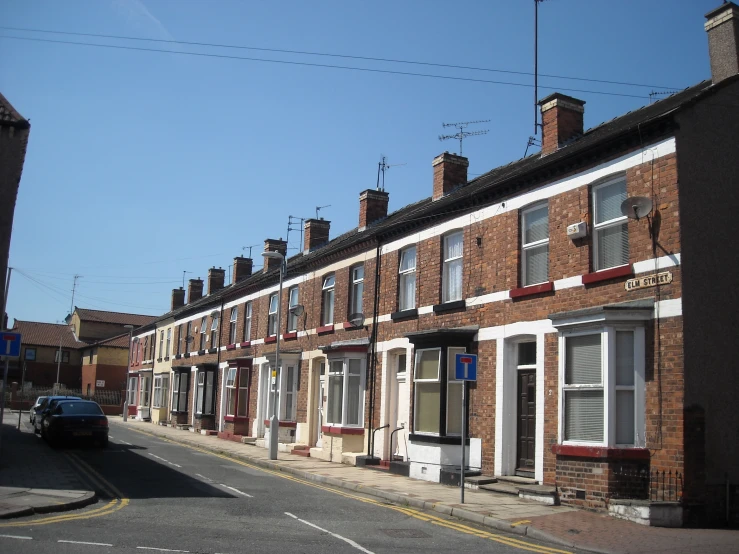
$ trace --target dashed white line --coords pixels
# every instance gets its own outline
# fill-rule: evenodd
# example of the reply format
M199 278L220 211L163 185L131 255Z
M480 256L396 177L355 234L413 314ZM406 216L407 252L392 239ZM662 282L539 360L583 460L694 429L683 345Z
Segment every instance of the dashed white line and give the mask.
M170 549L164 548L163 548L140 546L135 547L138 549L151 550L167 552L172 552L189 553L189 551L185 550Z
M127 442L123 440L119 440L119 442L125 445L127 445L131 446L133 444L128 442Z
M285 512L286 515L295 519L300 522L312 527L322 532L326 533L347 543L356 549L367 554L375 554L371 551L366 549L354 541L342 536L331 532L307 521L299 518L291 513Z
M175 467L181 468L182 466L178 464L173 463L152 453L149 453L149 455L159 460Z
M114 545L107 543L89 542L81 541L61 540L56 541L59 543L78 544L82 545L105 546L111 547Z
M196 473L195 475L209 482L212 482L212 479L209 478L204 476L204 475Z
M31 538L33 537L12 535L0 534L0 538L6 538L22 540L34 540Z
M248 497L253 498L253 496L247 493L241 491L237 489L224 484L220 484L220 486L221 486L239 494Z

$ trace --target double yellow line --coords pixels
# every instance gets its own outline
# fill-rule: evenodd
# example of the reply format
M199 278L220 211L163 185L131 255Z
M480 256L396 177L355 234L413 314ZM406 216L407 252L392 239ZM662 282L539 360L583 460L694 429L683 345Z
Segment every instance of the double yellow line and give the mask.
M0 528L19 527L25 527L96 518L109 515L127 506L130 501L112 484L103 477L87 463L74 454L68 452L66 455L71 464L91 481L93 485L112 499L104 506L77 514L56 515L20 522L0 523Z
M397 511L416 519L438 525L446 528L492 541L522 550L544 554L570 554L572 552L539 545L512 537L475 528L455 521L442 518L416 509L388 504L382 501L356 495L325 486L286 474L282 472L263 468L226 455L216 453L187 444L165 438L161 436L136 429L131 429L139 433L217 457L249 468L267 473L308 486L326 491L344 497L380 507Z

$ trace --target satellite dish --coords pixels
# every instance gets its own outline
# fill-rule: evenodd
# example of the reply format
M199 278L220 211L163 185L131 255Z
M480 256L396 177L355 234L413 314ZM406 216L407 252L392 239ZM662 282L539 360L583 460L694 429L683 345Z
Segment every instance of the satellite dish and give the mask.
M349 321L354 327L358 327L361 326L364 322L364 314L362 313L354 313L349 315Z
M304 314L305 310L303 305L298 304L298 305L292 307L290 310L291 313L298 317L302 316Z
M651 213L653 205L651 199L647 197L636 196L628 198L622 202L620 208L623 215L631 219L639 220L641 218L647 216Z

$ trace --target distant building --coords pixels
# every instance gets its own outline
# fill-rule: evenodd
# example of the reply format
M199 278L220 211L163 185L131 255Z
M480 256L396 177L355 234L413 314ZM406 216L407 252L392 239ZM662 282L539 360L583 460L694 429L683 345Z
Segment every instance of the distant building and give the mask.
M67 317L67 322L79 340L87 342L93 342L113 337L128 332L124 325L142 326L154 321L157 317L144 315L79 308L75 306L73 313Z
M81 386L84 395L93 395L102 390L123 391L126 387L126 377L128 357L128 348L129 334L125 333L118 336L96 342L82 349Z

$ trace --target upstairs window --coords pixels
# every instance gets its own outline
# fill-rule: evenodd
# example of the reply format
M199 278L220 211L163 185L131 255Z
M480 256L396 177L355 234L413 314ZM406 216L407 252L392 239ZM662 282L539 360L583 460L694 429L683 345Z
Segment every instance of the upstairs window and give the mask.
M168 327L167 332L166 347L164 355L168 359L171 353L171 349L172 329Z
M277 333L277 321L278 299L278 294L276 293L269 297L268 324L268 336L275 336Z
M184 336L183 333L183 326L179 325L178 329L178 333L177 346L176 354L179 355L183 353L183 346L182 348Z
M620 207L622 202L626 199L626 180L624 176L593 187L594 230L593 237L593 263L595 271L597 271L628 264L629 258L628 223L627 217L622 215Z
M229 333L228 344L234 344L236 340L236 331L238 315L238 308L239 307L235 306L231 308L230 314L229 329Z
M164 330L160 331L159 352L159 358L161 359L164 355ZM145 353L145 359L146 357L146 351Z
M245 305L244 328L244 342L250 342L252 323L252 303L248 301Z
M350 308L350 314L354 314L363 313L363 298L364 276L364 266L360 265L351 269Z
M416 246L404 249L400 254L399 275L399 311L410 310L416 308Z
M322 302L321 325L325 326L333 323L334 319L334 299L335 277L334 273L324 277L322 288Z
M211 322L210 339L210 347L215 348L218 344L218 333L219 317L213 317Z
M206 332L207 326L207 317L202 317L201 320L200 331L200 335L199 350L204 350L207 336Z
M189 346L188 346L193 339L192 334L192 321L187 322L187 331L186 335L184 339L185 343L185 352L189 351Z
M290 287L288 295L289 300L287 322L287 331L292 332L297 331L298 325L298 316L294 312L294 308L298 306L299 298L299 290L297 286L295 286L291 288Z
M548 204L539 204L522 211L522 235L521 239L522 249L522 261L521 265L522 275L522 286L529 286L547 282L548 280L549 235Z
M458 232L444 237L443 246L443 253L442 302L444 303L462 300L462 280L463 268L462 264L463 248L463 232Z

